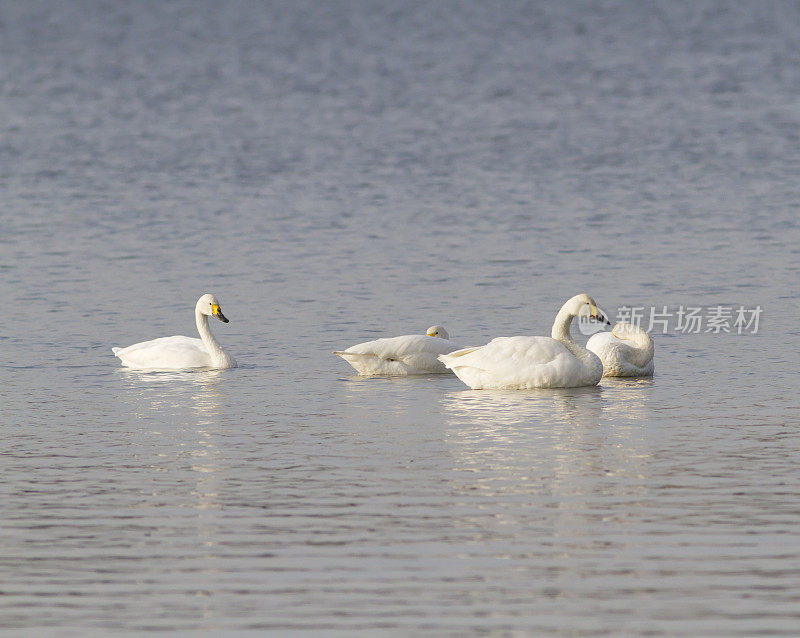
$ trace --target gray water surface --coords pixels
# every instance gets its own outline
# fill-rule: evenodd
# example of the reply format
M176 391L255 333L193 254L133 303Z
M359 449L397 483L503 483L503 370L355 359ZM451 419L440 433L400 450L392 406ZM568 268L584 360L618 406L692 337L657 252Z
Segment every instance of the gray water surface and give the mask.
M800 235L800 8L791 2L584 2L554 3L178 2L0 2L0 230L2 438L0 476L0 628L24 636L176 632L356 635L789 636L800 634L800 411L797 398ZM546 334L562 302L585 291L613 316L619 307L763 307L757 334L656 332L656 377L642 380L603 380L597 388L518 392L470 391L456 377L360 378L330 351L381 336L415 333L441 322L459 344L478 345L500 335ZM232 323L211 328L241 365L236 370L147 374L122 369L109 348L161 336L194 333L193 303L205 291L216 294Z

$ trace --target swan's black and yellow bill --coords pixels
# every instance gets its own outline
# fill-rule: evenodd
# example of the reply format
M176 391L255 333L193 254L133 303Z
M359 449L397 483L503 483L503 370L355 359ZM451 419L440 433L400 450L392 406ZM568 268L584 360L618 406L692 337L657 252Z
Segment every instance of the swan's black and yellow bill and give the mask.
M591 307L590 318L596 321L603 323L607 325L612 325L610 321L608 321L604 315L598 311L596 307L593 304Z
M212 315L216 317L224 323L228 323L229 321L224 315L221 310L219 305L215 304L212 304Z

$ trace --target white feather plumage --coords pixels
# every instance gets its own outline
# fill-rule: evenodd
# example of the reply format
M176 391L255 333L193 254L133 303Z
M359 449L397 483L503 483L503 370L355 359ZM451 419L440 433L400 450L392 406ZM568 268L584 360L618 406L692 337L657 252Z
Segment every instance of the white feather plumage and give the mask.
M618 322L610 332L601 332L592 336L587 343L587 349L595 353L602 361L605 377L628 377L651 376L654 372L654 345L651 337L641 327L625 322Z
M425 335L408 335L379 339L354 345L343 351L335 351L334 354L340 356L362 375L382 375L401 376L449 372L446 366L438 360L438 356L456 350L460 347L449 340L449 334L440 326L432 326Z
M601 320L605 320L597 311L595 302L588 295L582 294L568 300L557 315L551 333L553 337L531 336L499 337L482 346L459 350L438 358L472 389L518 389L575 387L596 385L602 377L602 363L598 357L573 341L569 333L569 327L574 316L586 314Z
M213 295L205 294L198 300L195 310L196 325L201 338L193 338L179 335L159 338L134 344L125 348L113 347L112 351L121 361L123 366L143 370L179 370L199 368L231 368L237 365L235 359L229 355L215 339L208 326L208 316L215 316L225 323L229 322L222 313L218 302Z

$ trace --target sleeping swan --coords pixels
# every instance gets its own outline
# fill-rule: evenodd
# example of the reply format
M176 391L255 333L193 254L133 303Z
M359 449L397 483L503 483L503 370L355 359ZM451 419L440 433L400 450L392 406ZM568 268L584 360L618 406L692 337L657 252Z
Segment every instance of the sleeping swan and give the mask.
M224 323L228 323L228 319L223 314L216 298L210 294L205 294L198 300L195 310L196 323L201 339L182 336L163 337L135 344L124 348L115 347L111 350L122 362L123 366L136 369L165 370L177 370L197 368L236 368L236 361L223 350L210 331L208 324L208 316L214 316Z
M589 340L586 347L593 352L602 360L604 377L627 377L650 376L654 374L654 346L652 338L640 327L626 322L618 322L610 332L602 332L594 334Z
M552 337L532 336L498 337L483 346L463 349L438 358L472 389L511 389L560 388L596 385L602 377L603 371L602 363L596 355L577 344L570 336L570 325L574 316L586 316L611 324L598 312L595 301L586 294L580 294L568 300L556 316L551 333Z
M449 335L443 327L437 325L429 327L425 335L407 335L390 338L383 338L351 346L343 351L333 351L336 355L340 356L362 375L387 375L400 376L435 373L448 373L447 367L437 359L438 355L456 350L460 347L449 340Z

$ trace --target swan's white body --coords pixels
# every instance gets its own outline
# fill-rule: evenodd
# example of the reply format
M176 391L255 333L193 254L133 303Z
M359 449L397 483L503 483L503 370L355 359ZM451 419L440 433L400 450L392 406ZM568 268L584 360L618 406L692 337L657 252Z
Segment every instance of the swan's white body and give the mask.
M586 314L598 320L606 320L598 313L595 302L587 295L578 295L565 303L555 319L550 337L532 336L498 337L483 346L459 350L438 358L472 389L519 389L576 387L597 385L603 373L602 363L598 357L572 340L569 329L573 316Z
M390 338L383 338L355 345L343 351L334 351L362 375L384 375L401 376L437 373L448 373L446 366L438 360L438 356L456 350L460 347L449 340L449 334L440 326L431 326L425 335L407 335Z
M610 332L601 332L592 336L587 343L587 348L593 352L602 360L604 377L627 377L650 376L654 374L654 346L652 338L643 330L639 327L626 322L618 322Z
M111 350L122 362L123 366L135 369L164 370L178 370L198 368L231 368L237 365L235 359L227 354L211 333L208 324L208 316L215 316L224 322L228 322L220 310L219 304L213 295L205 294L198 300L195 310L196 325L201 339L182 336L165 337L139 343L123 348L115 347Z

